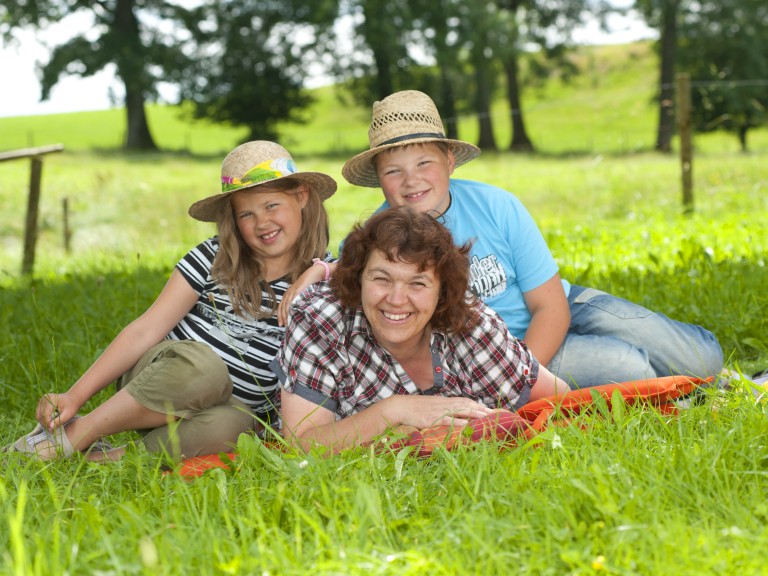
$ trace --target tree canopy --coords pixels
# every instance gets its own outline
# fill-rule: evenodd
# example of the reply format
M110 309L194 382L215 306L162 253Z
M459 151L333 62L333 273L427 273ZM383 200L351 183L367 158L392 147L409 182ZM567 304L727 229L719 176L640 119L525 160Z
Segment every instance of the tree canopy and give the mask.
M175 86L194 117L248 128L248 138L277 139L279 122L302 122L302 111L311 101L305 85L311 66L321 65L338 80L341 92L366 105L402 88L430 92L444 117L448 136L458 138L456 116L469 111L478 119L478 145L485 149L498 149L490 106L502 89L506 95L512 129L509 150L535 150L524 123L523 88L556 71L564 78L576 72L569 55L574 30L587 20L618 11L609 0L349 0L100 0L0 0L0 33L7 42L19 28L33 28L43 33L51 23L79 14L91 19L92 27L51 48L51 59L40 68L44 100L63 75L89 76L111 65L124 85L127 122L125 148L153 149L155 145L145 116L145 103L155 101L162 81ZM768 77L768 8L761 0L635 0L633 6L660 35L658 150L669 150L673 127L673 78L676 67L689 72L694 81L694 117L699 128L735 130L745 147L747 130L766 121L766 87L747 81Z
M719 0L698 2L695 10L687 11L682 20L679 56L681 68L694 78L692 96L693 120L698 130L707 131L722 129L737 134L742 150L747 151L747 135L749 130L768 122L768 28L768 5L762 0Z
M336 17L336 2L318 0L311 6L305 2L290 0L275 1L253 0L217 1L204 4L194 11L197 24L193 35L195 54L179 79L182 99L193 103L194 117L249 128L248 139L277 139L277 123L285 121L302 122L301 111L312 101L303 85L313 59L307 56L328 41L327 35Z
M86 15L93 24L87 31L76 34L63 43L52 47L51 58L41 69L42 99L47 99L51 89L63 75L90 76L112 64L125 89L125 104L127 116L126 149L152 149L156 147L147 123L144 104L157 98L157 84L163 80L171 80L190 63L183 49L184 27L192 23L189 11L180 5L160 0L103 0L95 3L82 0L33 0L25 2L14 0L1 0L0 5L0 31L6 41L12 38L15 28L34 28L42 31L52 24L77 15Z

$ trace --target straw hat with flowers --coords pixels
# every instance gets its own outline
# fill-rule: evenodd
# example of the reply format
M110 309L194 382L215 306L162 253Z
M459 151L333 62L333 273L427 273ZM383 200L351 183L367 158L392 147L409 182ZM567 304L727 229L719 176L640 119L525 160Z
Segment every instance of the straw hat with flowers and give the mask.
M299 172L289 152L278 144L268 141L252 141L243 144L231 151L222 162L221 175L222 192L198 201L191 205L188 212L193 218L207 222L215 222L221 210L228 205L228 198L234 192L284 180L287 187L292 182L306 183L323 201L332 196L337 188L336 182L328 175L316 172Z
M395 93L380 101L374 102L369 133L370 149L357 155L344 164L342 171L344 178L352 184L369 187L376 187L380 185L373 161L375 156L385 150L395 147L418 143L441 142L446 143L456 159L455 166L459 166L477 157L480 153L480 149L466 142L446 138L441 118L433 101L428 95L418 91L409 90Z

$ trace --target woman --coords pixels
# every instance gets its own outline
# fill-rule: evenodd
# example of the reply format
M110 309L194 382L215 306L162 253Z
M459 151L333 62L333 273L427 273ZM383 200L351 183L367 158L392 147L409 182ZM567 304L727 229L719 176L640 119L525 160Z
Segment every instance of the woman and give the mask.
M406 207L382 211L354 229L346 240L332 282L312 285L291 307L285 339L272 367L282 384L283 435L291 441L306 448L318 443L337 450L370 440L390 427L409 426L419 429L440 425L465 426L470 419L484 417L499 409L513 410L531 400L564 393L568 387L534 359L525 344L511 335L500 317L468 293L470 245L454 246L450 232L432 216Z

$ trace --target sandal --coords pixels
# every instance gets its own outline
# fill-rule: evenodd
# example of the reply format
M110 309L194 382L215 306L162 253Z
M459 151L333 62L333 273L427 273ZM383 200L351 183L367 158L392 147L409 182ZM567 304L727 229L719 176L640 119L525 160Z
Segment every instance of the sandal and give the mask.
M49 460L60 456L67 457L72 456L75 452L66 434L64 429L66 425L58 427L54 432L48 430L38 423L33 431L23 436L3 449L3 452L17 452L36 455L42 460ZM38 445L44 442L49 442L50 446L44 450L38 451Z
M106 452L114 449L113 445L107 441L103 439L98 439L93 444L83 451L83 453L87 453L93 451L97 451Z
M3 448L1 452L16 452L33 454L37 455L43 460L47 460L52 458L51 449L56 449L56 456L70 457L76 452L63 429L73 421L81 416L75 416L62 427L57 428L55 432L51 432L45 429L38 423L34 430L28 434L20 438L15 442ZM90 446L82 451L85 455L91 451L98 452L108 452L114 449L112 444L102 438L96 441ZM51 442L51 446L43 456L37 449L37 445L44 441Z
M768 369L764 369L764 370L754 373L751 378L754 383L760 385L768 384Z

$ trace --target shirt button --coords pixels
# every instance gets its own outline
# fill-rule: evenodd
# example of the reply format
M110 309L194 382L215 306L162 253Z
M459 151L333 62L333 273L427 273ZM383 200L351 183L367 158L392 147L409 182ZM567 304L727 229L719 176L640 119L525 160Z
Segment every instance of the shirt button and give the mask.
M290 376L293 378L295 378L297 374L296 370L292 369L290 371Z
M439 366L435 368L435 372L440 373L442 372L441 366L440 368Z
M529 369L527 368L526 367L523 371L524 375L529 375Z

